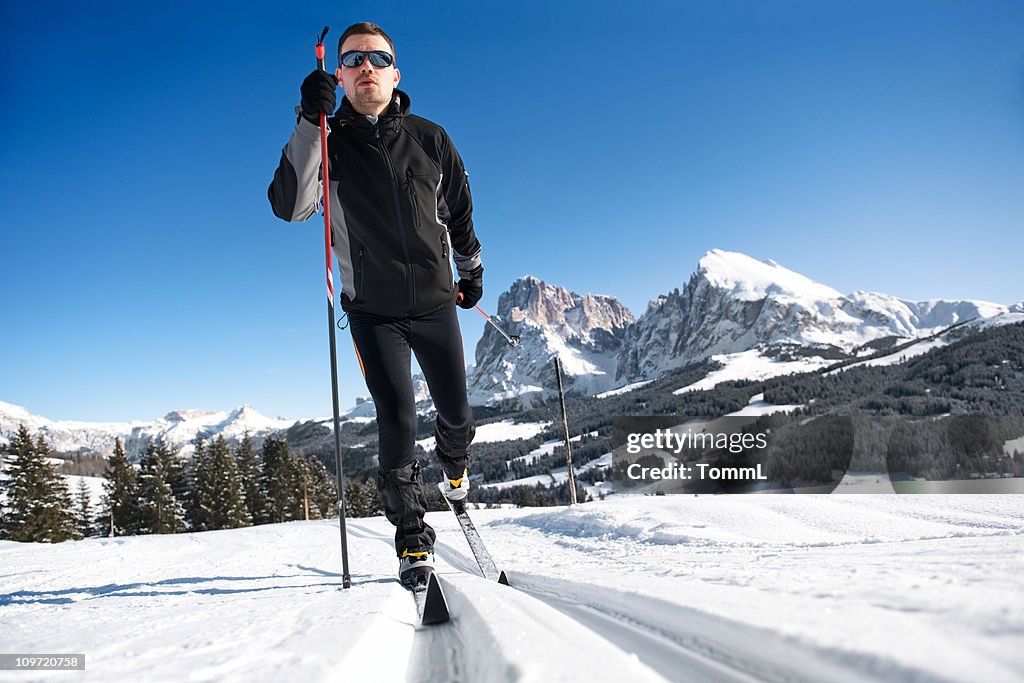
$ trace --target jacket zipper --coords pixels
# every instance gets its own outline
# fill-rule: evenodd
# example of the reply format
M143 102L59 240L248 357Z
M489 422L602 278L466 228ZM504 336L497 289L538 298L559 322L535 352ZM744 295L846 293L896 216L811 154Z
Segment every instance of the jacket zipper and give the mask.
M415 309L415 285L410 263L407 241L401 214L399 192L399 180L393 162L380 133L379 124L374 124L374 130L376 141L389 169L391 176L393 201L396 219L399 231L408 286L409 310Z
M454 276L448 250L447 231L440 236L442 248L442 256L449 273L449 292L454 285Z
M406 170L406 174L407 186L412 203L413 213L413 222L414 228L418 229L420 226L416 193L413 178L412 168Z
M365 270L364 263L364 247L360 244L358 256L358 265L357 288L356 294L357 298L361 295L365 301L365 293L363 288L364 282L364 274Z

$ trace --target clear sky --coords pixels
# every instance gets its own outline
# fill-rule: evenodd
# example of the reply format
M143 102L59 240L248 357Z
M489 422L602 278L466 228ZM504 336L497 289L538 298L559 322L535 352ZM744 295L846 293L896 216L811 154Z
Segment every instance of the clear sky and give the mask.
M1024 31L1024 2L942 1L515 2L462 2L352 3L204 2L0 3L0 222L2 226L0 356L0 398L52 419L148 420L182 407L227 410L246 402L267 414L295 418L330 414L330 386L322 274L322 218L289 225L272 216L265 191L294 123L299 84L314 66L313 39L327 23L329 45L354 21L373 20L390 32L413 111L447 127L470 172L485 267L484 309L494 311L499 294L525 273L577 291L615 295L639 317L652 297L685 284L702 254L715 246L773 260L841 291L876 290L911 299L968 298L1010 303L1024 298ZM338 335L343 407L365 393L347 331ZM470 359L484 321L471 311L460 313Z

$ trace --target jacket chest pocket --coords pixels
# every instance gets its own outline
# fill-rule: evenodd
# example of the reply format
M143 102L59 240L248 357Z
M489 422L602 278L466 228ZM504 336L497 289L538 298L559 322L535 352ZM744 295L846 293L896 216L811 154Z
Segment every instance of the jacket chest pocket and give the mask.
M438 194L440 190L441 174L436 171L430 171L418 173L412 168L407 168L404 179L404 186L412 209L413 227L418 231L425 225L435 225L439 224Z

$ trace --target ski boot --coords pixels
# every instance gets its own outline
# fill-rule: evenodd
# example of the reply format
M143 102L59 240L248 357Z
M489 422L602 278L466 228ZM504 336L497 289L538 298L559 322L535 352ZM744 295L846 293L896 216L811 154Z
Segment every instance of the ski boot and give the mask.
M426 548L418 549L405 549L402 555L399 570L399 577L402 584L411 590L421 586L425 586L429 579L429 575L434 571L433 554L432 549Z
M470 485L468 475L468 470L464 470L461 477L454 479L449 479L446 473L444 478L438 485L440 491L449 501L454 502L464 501L468 495Z

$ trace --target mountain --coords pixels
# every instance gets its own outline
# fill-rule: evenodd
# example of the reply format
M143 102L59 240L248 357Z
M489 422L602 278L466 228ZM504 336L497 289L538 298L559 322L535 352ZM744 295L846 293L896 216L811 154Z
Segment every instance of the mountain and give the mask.
M840 362L896 363L957 338L956 334L937 336L953 325L976 328L1024 321L1024 302L1008 305L966 300L910 301L886 294L862 291L844 295L770 260L760 261L743 254L715 249L704 255L685 286L656 298L638 320L613 296L576 293L528 275L517 280L500 296L494 322L522 341L515 348L488 324L476 347L475 364L467 373L471 404L479 406L514 399L523 409L554 395L557 387L552 360L560 357L567 392L582 395L611 395L644 384L672 370L710 359L721 367L679 391L708 388L729 379L759 379L822 368ZM47 420L17 405L0 402L0 443L4 443L23 421L33 433L42 433L58 452L112 452L115 437L121 436L130 455L137 457L151 441L161 436L188 454L196 434L237 438L247 430L257 441L271 431L288 430L289 440L313 449L330 435L331 417L298 421L265 417L246 404L229 413L180 409L152 422L98 423ZM362 398L341 419L356 424L374 420L374 402ZM418 414L429 415L433 407L423 378L414 378Z
M617 387L625 389L688 365L712 359L724 367L695 388L707 388L724 379L757 379L826 367L836 362L899 349L960 323L978 327L1024 321L1024 302L1009 306L980 301L956 300L910 301L886 294L862 291L846 295L770 260L759 261L745 254L714 249L703 256L684 287L655 298L638 320L613 297L578 294L529 276L518 279L500 298L495 322L523 339L519 347L510 347L499 333L488 326L476 349L476 365L470 377L471 403L478 405L516 398L526 408L536 399L550 396L556 385L551 360L556 355L562 359L568 392L593 395Z
M1021 305L1007 306L987 302L935 300L915 302L875 292L856 292L847 296L771 261L759 261L743 254L714 249L706 254L682 291L676 290L651 302L636 324L629 329L618 365L617 383L622 384L657 377L666 371L710 358L755 351L767 359L777 358L781 350L799 349L799 355L824 365L834 360L862 355L915 338L930 336L953 325L1023 312Z
M170 444L181 449L182 455L190 455L193 449L192 441L200 432L209 438L221 435L230 440L239 439L247 430L254 439L292 425L294 421L281 418L268 418L250 406L243 405L229 412L193 410L177 410L150 422L103 422L57 421L34 415L23 407L0 401L0 441L5 443L23 422L34 435L43 435L54 450L61 453L89 452L107 454L112 453L116 438L121 437L129 456L138 457L150 443L161 437Z
M552 360L556 355L561 359L564 384L568 390L580 393L595 393L612 387L617 373L617 364L627 329L635 321L630 311L613 297L604 295L582 295L544 282L536 277L526 276L514 281L509 290L501 294L493 320L508 333L520 337L520 345L512 347L496 329L488 324L476 348L476 363L468 378L471 404L477 405L518 397L524 405L549 396L558 388Z

